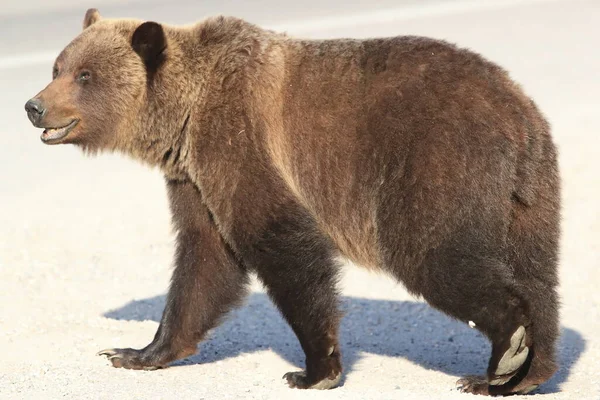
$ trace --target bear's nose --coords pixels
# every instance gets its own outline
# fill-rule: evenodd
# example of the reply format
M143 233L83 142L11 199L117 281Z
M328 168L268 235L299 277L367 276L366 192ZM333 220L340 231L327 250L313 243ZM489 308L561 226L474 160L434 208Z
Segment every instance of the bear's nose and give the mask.
M40 100L36 99L31 99L26 103L25 108L26 111L30 120L34 125L38 125L42 117L46 111Z

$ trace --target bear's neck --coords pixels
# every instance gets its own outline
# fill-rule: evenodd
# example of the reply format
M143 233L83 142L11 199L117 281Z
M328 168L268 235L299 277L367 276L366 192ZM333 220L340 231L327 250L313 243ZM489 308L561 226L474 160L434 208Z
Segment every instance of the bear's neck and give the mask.
M187 157L186 135L190 124L191 109L184 113L171 114L171 121L167 121L150 123L141 123L141 129L136 129L140 134L128 141L128 145L121 149L126 154L144 163L154 167L158 167L167 177L174 179L182 179L186 174L186 170L185 165Z

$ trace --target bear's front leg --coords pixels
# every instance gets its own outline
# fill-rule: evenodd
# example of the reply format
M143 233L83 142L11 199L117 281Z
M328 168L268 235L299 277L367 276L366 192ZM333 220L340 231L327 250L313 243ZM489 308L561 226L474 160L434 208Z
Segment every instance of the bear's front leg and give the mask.
M216 326L223 315L242 300L247 291L248 276L246 271L238 264L229 248L224 242L201 198L201 194L191 182L169 181L167 185L174 225L177 231L177 245L175 266L164 312L157 332L152 343L140 350L130 349L106 349L97 354L108 356L114 367L151 370L163 367L176 360L194 354L198 343L208 330Z

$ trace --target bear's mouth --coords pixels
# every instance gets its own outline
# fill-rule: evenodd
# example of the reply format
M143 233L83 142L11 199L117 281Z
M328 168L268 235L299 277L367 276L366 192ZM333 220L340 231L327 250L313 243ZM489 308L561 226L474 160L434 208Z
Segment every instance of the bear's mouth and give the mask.
M68 124L62 127L56 128L45 128L40 138L44 143L49 144L54 144L65 138L73 129L77 125L79 121L78 119L74 119Z

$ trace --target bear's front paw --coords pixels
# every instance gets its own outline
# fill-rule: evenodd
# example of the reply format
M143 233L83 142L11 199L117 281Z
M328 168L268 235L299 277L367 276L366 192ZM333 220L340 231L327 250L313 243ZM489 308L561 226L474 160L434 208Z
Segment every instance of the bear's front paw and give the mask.
M115 349L106 349L97 353L97 355L106 355L107 357L115 368L121 368L139 370L155 370L163 367L163 365L159 365L150 361L144 356L142 351L129 348L120 349L119 347Z

